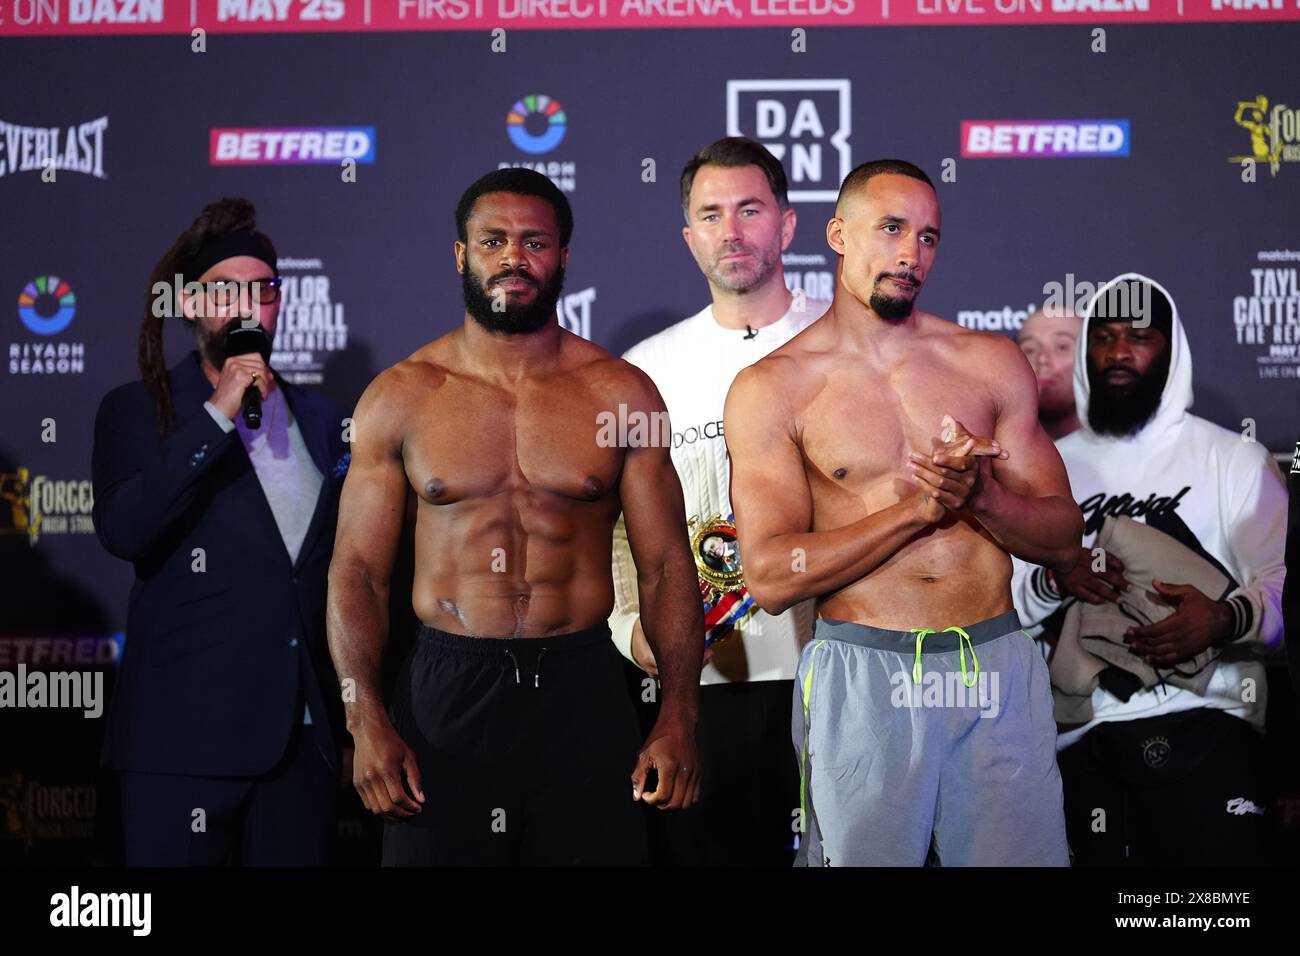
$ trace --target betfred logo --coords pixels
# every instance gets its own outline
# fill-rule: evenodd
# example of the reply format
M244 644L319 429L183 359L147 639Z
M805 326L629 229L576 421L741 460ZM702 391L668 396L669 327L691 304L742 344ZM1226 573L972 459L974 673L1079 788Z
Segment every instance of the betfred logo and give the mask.
M210 165L297 164L337 164L348 159L367 164L374 162L375 144L375 131L373 127L296 127L292 128L218 128L210 130Z
M1130 132L1128 119L1110 120L1005 120L963 121L961 125L961 154L963 158L1028 158L1095 157L1125 157L1129 155Z

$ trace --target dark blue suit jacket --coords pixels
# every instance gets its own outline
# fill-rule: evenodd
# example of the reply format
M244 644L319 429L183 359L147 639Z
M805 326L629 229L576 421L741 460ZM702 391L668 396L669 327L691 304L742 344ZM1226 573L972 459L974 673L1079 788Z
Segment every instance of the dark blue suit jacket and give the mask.
M94 525L106 550L135 564L135 580L130 592L124 657L107 727L104 762L120 770L211 776L253 776L269 771L287 751L291 733L301 721L300 694L310 708L314 724L307 729L330 766L337 769L343 729L339 687L325 641L326 588L342 480L342 409L328 397L277 381L323 479L314 514L296 562L292 562L237 429L226 434L202 405L213 393L194 351L169 371L177 428L164 440L159 437L156 404L141 381L108 392L98 408L93 447ZM207 570L195 571L199 547Z

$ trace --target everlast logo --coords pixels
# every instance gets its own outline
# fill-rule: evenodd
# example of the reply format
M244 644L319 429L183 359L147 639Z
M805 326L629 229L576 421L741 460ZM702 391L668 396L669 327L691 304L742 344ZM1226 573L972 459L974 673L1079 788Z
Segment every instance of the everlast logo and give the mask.
M107 178L104 169L104 136L108 123L108 116L102 116L94 120L66 127L38 127L13 124L0 120L0 177L16 173L49 170L65 170L91 175L97 178Z
M1175 511L1184 495L1190 490L1190 486L1185 486L1173 497L1151 494L1141 501L1128 493L1106 497L1106 492L1100 492L1080 502L1079 506L1085 518L1085 536L1098 532L1107 516L1129 516L1135 518L1146 516L1167 514Z

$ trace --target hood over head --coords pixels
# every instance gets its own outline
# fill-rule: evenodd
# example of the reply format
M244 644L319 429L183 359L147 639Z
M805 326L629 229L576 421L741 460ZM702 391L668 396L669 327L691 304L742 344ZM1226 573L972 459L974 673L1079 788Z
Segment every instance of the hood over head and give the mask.
M1129 441L1153 429L1162 430L1182 417L1191 407L1193 402L1191 358L1177 306L1173 298L1161 284L1140 273L1130 272L1115 277L1102 285L1089 301L1082 314L1083 324L1077 343L1073 379L1077 411L1082 427L1095 437L1108 438L1112 436L1097 436L1089 421L1090 384L1087 369L1087 359L1089 332L1094 315L1100 320L1114 312L1125 314L1125 308L1150 310L1151 301L1150 287L1158 290L1168 301L1173 312L1168 332L1170 359L1166 380L1157 411L1147 423L1133 435L1127 436Z

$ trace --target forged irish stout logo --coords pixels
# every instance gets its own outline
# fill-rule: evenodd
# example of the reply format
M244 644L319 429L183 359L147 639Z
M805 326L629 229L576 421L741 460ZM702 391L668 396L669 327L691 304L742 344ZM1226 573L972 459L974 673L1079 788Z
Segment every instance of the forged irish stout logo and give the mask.
M23 772L16 771L0 778L0 839L20 842L29 848L37 841L70 840L85 840L94 836L97 804L97 788L88 784L50 784L25 776Z
M1250 153L1229 157L1229 162L1237 166L1248 159L1260 165L1267 165L1272 176L1277 176L1282 163L1300 162L1300 109L1291 108L1285 104L1271 104L1267 97L1261 94L1251 100L1238 102L1232 121L1244 130L1249 139Z
M33 547L42 534L94 533L92 514L93 506L93 489L90 480L55 480L39 474L33 476L27 467L21 465L13 472L0 473L0 534L25 534Z

